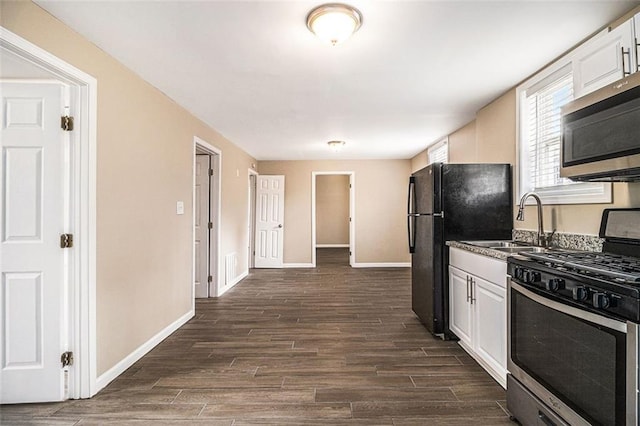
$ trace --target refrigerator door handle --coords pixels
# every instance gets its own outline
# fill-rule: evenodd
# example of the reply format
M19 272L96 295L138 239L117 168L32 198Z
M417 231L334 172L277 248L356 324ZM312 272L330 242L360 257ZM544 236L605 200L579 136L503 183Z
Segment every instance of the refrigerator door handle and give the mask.
M408 192L407 207L407 214L410 215L415 214L415 206L416 208L415 201L415 177L411 176L409 180Z
M416 225L415 221L416 215L408 215L407 218L407 228L409 245L409 249L410 253L415 253L415 225Z
M407 228L409 249L410 253L415 253L415 224L416 226L415 218L419 215L415 212L416 208L415 201L415 177L411 176L409 180L408 190L407 205Z

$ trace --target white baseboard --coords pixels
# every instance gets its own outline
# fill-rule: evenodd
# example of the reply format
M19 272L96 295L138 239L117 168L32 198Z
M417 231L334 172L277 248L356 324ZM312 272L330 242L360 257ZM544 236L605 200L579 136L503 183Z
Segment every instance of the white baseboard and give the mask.
M218 291L217 297L219 297L226 293L228 291L241 281L248 276L248 271L244 271L244 272L235 278L230 284L225 286Z
M405 262L407 263L399 262L395 263L391 262L386 263L384 262L377 263L355 263L351 266L354 268L406 268L411 267L411 262Z
M348 248L351 246L348 244L316 244L316 248Z
M161 342L172 333L183 325L195 315L195 311L191 310L184 315L162 330L123 359L96 379L96 385L95 392L92 396L97 393L115 379L127 369Z
M284 263L282 266L282 268L314 268L314 267L313 263Z

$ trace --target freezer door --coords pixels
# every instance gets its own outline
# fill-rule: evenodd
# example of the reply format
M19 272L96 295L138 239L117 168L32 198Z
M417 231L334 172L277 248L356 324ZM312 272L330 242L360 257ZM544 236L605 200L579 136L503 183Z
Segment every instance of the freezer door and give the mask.
M439 195L440 177L441 163L434 163L416 172L412 176L413 188L411 192L414 200L410 200L412 213L425 214L441 212L441 205Z
M442 192L445 233L444 240L485 239L510 239L512 235L513 221L513 211L511 177L511 166L507 164L444 164L442 171Z
M427 215L415 217L415 244L412 256L412 309L431 333L436 334L442 333L445 327L444 306L443 257L442 232L442 218Z

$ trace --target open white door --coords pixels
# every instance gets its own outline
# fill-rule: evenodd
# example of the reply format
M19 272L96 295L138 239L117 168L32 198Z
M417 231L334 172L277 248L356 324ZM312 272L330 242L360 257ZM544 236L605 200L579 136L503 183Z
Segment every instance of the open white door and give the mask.
M284 176L280 175L261 175L257 176L256 209L255 268L281 268L283 264L283 243L284 221Z
M64 296L67 288L69 252L75 248L61 248L61 234L69 233L69 159L70 147L60 124L64 105L63 86L58 83L11 83L3 82L0 87L2 106L2 188L1 247L0 258L2 269L0 296L0 332L1 336L0 403L59 401L65 399L65 369L61 363L61 354L66 350L68 329Z
M209 226L210 220L209 201L210 185L210 156L207 154L196 154L195 173L196 180L195 189L195 272L194 276L195 284L195 298L205 298L209 297L209 287L210 265L209 261L210 241L210 230Z

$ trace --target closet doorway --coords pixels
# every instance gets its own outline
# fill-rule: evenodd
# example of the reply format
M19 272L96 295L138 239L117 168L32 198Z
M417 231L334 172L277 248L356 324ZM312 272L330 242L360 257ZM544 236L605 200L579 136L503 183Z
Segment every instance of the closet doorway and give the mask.
M355 197L354 172L312 172L312 263L315 268L319 262L335 264L341 263L347 265L353 266L355 259L355 222L354 201Z

